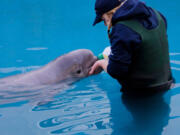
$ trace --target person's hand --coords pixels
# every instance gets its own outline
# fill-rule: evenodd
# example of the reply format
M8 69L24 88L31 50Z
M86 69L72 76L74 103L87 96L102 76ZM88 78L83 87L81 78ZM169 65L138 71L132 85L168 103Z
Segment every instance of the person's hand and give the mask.
M103 69L106 73L107 71L108 60L104 59L103 60L99 60L95 62L95 63L91 68L91 69L89 73L89 75L97 74L101 72Z

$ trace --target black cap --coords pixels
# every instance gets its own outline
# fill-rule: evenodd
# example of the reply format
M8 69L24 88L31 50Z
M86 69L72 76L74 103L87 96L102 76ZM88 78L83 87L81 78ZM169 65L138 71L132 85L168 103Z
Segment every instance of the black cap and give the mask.
M102 21L102 15L107 12L113 9L121 4L124 0L96 0L95 6L96 16L95 20L94 21L93 26L94 26L98 23Z

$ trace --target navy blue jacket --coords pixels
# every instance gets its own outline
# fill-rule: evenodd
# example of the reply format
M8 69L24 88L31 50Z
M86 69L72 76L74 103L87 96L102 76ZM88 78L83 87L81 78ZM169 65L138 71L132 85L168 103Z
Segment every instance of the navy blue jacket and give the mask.
M139 34L125 26L121 24L116 23L123 20L132 19L134 19L138 21L146 28L150 30L150 29L154 29L158 25L158 21L156 15L152 9L153 8L148 7L142 2L138 0L128 0L121 8L116 11L112 18L112 24L113 26L110 35L111 50L112 52L109 57L109 63L107 69L108 74L109 74L120 82L124 79L126 78L128 72L128 68L131 63L132 58L132 54L139 46L140 48L141 41L142 43L141 37ZM167 28L167 23L165 18L161 15L165 21Z

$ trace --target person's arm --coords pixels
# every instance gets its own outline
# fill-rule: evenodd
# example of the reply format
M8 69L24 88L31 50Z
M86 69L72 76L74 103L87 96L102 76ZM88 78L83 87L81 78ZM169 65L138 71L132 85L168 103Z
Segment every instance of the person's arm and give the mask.
M111 36L111 53L109 57L109 60L104 59L102 60L98 60L92 67L89 73L89 75L100 73L103 70L112 76L112 77L117 79L126 75L128 71L128 68L131 62L132 52L133 51L138 48L141 41L141 37L138 34L127 27L121 24L115 24L117 25L113 28Z
M107 73L109 74L114 78L120 80L126 77L128 73L129 67L132 61L132 55L135 50L139 48L141 43L141 39L140 35L127 27L121 24L116 24L116 26L112 29L111 40L111 53L109 57L109 60L107 68Z

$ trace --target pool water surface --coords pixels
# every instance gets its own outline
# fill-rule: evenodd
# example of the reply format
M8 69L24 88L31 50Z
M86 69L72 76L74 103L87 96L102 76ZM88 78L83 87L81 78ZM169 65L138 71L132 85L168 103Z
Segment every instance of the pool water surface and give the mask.
M179 135L180 115L180 45L179 47L180 39L178 33L180 30L179 21L180 10L178 6L180 2L176 0L172 2L167 0L162 1L150 0L144 0L147 4L162 12L168 21L168 33L171 64L172 71L176 81L176 87L162 95L136 100L125 97L120 91L121 86L117 82L104 72L100 74L83 79L70 85L58 85L55 87L48 86L44 88L33 89L29 88L23 91L19 87L11 91L7 88L0 91L0 135L54 135L58 134L63 135ZM106 29L103 24L99 24L95 27L91 27L95 16L94 7L95 0L90 1L84 0L75 1L45 0L0 0L0 7L0 78L27 72L40 68L57 57L76 49L84 48L92 50L96 56L109 44Z

